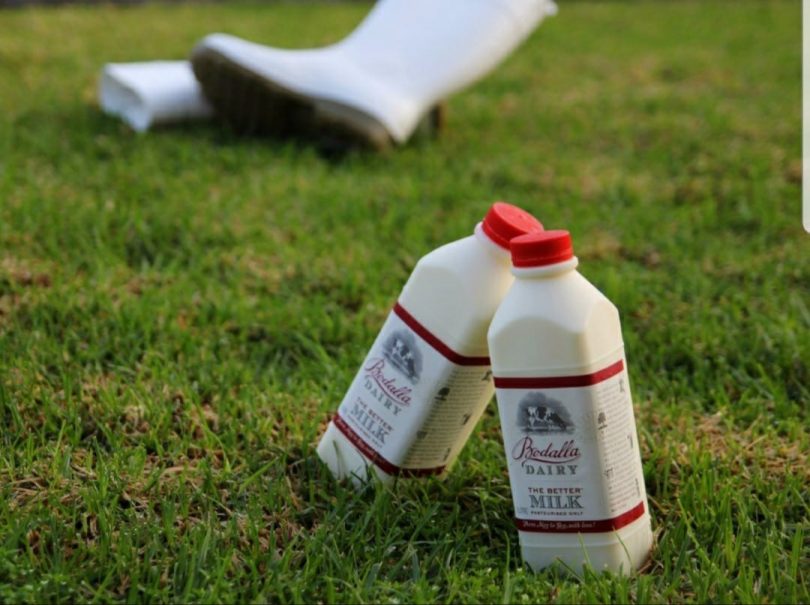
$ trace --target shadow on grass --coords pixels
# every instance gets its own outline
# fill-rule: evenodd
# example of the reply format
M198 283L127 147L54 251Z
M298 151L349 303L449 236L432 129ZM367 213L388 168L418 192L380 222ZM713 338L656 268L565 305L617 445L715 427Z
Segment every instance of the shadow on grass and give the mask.
M445 479L430 479L422 481L396 480L388 486L375 479L359 487L354 487L349 480L335 480L312 448L295 446L285 452L285 478L290 489L291 500L302 503L295 520L310 532L324 527L331 534L337 532L353 533L359 524L367 523L371 520L409 542L423 542L437 547L460 540L473 549L510 549L510 560L521 561L520 551L513 519L513 511L508 481L489 481L490 485L482 485L480 477L470 472L454 472ZM448 525L453 526L453 540L449 541L445 532Z
M149 132L136 133L118 118L104 114L99 107L83 104L73 105L22 111L12 118L12 133L15 138L47 156L57 150L52 144L54 137L76 150L84 150L92 153L94 149L83 149L87 142L98 142L101 137L115 137L122 144L127 141L174 142L186 142L203 143L215 148L265 147L281 151L288 157L306 156L314 153L336 168L357 159L383 157L396 153L396 148L381 151L368 148L359 143L327 136L322 137L306 134L281 134L250 132L241 132L223 120L204 121L156 125ZM418 148L434 144L437 137L418 133L404 146ZM94 145L96 152L103 157L105 150ZM47 148L43 146L45 141L49 143Z

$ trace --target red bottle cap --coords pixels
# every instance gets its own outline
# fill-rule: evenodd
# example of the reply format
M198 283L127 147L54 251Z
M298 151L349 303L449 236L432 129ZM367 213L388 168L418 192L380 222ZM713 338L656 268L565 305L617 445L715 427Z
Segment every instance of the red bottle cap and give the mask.
M510 242L513 238L530 233L543 232L543 226L533 215L513 205L503 202L496 202L490 208L482 223L482 230L493 242L505 249L510 250Z
M510 243L513 266L525 268L546 266L566 261L574 257L571 237L569 232L564 230L552 230L539 233L532 233L514 238Z

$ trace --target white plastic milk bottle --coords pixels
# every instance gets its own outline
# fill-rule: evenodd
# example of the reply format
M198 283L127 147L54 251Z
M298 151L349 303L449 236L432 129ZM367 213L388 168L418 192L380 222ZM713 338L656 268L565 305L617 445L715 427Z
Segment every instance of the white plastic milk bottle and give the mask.
M607 298L575 270L578 264L568 231L548 231L512 239L511 246L515 283L496 312L488 334L496 392L523 559L536 571L559 561L578 572L588 563L593 569L629 573L640 566L651 550L652 535L618 310Z
M369 470L386 482L398 475L408 477L444 474L454 461L494 393L486 335L492 316L512 283L509 242L513 237L542 230L542 226L532 215L512 205L500 202L494 204L472 235L439 248L420 259L316 450L337 478L351 477L356 484L368 478Z

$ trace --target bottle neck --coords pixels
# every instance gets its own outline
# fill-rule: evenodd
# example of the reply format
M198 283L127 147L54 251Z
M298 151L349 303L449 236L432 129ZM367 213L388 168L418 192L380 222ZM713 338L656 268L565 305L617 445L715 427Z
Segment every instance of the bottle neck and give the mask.
M578 258L574 257L562 262L539 267L513 267L512 272L515 277L519 279L541 279L554 277L574 271L578 265Z
M479 222L476 226L474 232L474 236L478 242L480 242L484 248L498 260L502 262L511 262L511 256L509 250L502 247L491 239L484 231L481 223Z

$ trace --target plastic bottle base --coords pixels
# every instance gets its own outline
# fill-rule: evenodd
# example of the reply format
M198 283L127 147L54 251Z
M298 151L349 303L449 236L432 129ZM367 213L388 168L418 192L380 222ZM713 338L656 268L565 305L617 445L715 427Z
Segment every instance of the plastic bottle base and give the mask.
M653 539L649 515L645 515L632 524L615 532L592 534L563 534L519 532L523 559L535 572L556 564L562 569L580 574L587 566L596 572L609 571L623 575L629 575L640 567L648 559Z
M326 431L318 444L317 451L318 456L329 468L336 479L350 479L355 486L359 486L369 481L373 473L384 483L390 483L394 477L385 473L363 456L337 428L331 421Z

